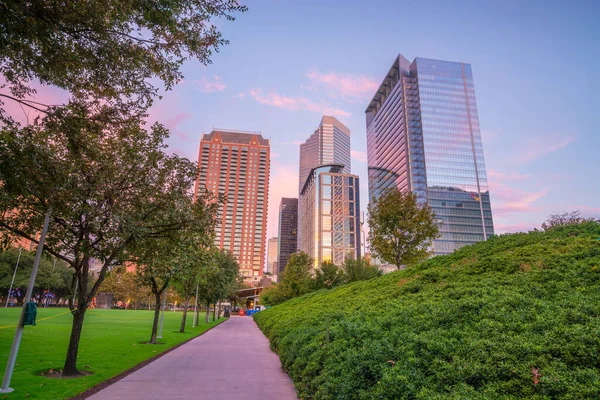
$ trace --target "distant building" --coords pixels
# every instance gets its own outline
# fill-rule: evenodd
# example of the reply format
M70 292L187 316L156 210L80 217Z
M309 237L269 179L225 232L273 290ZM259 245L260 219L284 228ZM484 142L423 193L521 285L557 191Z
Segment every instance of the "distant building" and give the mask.
M278 278L284 270L290 256L297 251L298 233L298 198L282 198L280 203L279 212L279 233L277 273Z
M332 164L320 166L312 169L302 190L300 198L302 212L300 220L299 249L310 255L314 260L314 268L319 268L324 261L330 261L337 265L341 266L347 256L356 259L361 256L359 186L359 178L355 175L343 173L343 165Z
M358 183L358 176L350 174L351 166L350 130L336 118L329 116L323 116L317 129L300 148L299 183L299 202L298 249L307 253L314 259L316 269L320 267L323 261L331 261L338 265L342 264L346 256L360 257L360 217Z
M278 274L277 264L278 260L278 243L279 241L277 237L273 237L268 240L267 249L267 273L273 276Z
M433 242L434 254L447 254L465 245L485 240L494 233L489 193L480 132L471 66L465 63L416 58L412 63L399 54L366 110L367 144L370 199L376 198L385 190L392 187L415 193L420 202L427 202L435 213L440 226L441 237Z
M198 162L200 170L196 185L196 195L202 187L214 193L219 193L227 196L227 202L218 212L219 225L216 230L215 245L232 251L240 265L240 271L247 281L257 285L263 274L265 258L266 224L270 163L270 142L258 133L217 129L208 134L203 134L200 144L199 158Z
M343 166L342 172L347 173L351 173L351 162L350 131L347 127L334 117L330 116L323 116L318 127L312 135L304 143L300 145L299 166L299 193L301 192L311 170L317 166L329 164L339 164Z

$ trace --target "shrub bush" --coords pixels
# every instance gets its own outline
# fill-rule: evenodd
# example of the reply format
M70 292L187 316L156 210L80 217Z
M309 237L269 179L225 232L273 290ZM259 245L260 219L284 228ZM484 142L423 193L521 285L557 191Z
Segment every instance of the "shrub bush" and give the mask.
M303 399L566 399L600 398L600 224L592 222L575 226L527 233L496 236L487 241L463 248L450 255L434 257L410 269L392 273L379 278L312 293L283 303L255 315L255 319L280 357L283 367L294 381L299 395ZM329 319L329 342L325 338Z

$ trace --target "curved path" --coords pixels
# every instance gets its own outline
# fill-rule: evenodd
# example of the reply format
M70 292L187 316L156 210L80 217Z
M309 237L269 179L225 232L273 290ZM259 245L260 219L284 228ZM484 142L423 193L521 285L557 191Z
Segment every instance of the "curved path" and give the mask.
M181 400L196 399L227 400L231 399L264 400L296 400L297 398L292 381L282 369L277 355L270 350L268 341L259 329L251 317L234 316L225 322L88 398L92 400L117 399L137 400L158 399Z

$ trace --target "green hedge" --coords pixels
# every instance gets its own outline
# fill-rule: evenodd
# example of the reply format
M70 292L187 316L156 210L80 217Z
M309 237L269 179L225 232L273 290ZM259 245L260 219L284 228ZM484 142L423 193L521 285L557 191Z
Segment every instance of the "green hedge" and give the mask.
M280 357L283 366L295 383L299 396L304 399L569 399L600 398L600 223L588 223L549 231L496 236L485 242L463 248L448 256L437 256L409 270L395 272L379 278L312 293L289 301L256 314L255 319ZM330 319L329 341L326 341L326 326Z

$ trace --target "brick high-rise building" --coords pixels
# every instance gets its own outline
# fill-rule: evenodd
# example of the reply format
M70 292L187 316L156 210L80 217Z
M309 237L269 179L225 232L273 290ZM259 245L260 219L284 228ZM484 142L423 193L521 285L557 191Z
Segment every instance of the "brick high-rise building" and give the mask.
M258 283L262 277L265 257L266 227L270 164L270 142L259 133L217 129L208 134L203 134L200 144L199 157L199 174L196 185L196 194L201 186L210 191L225 195L228 202L219 210L218 217L220 221L216 229L215 244L222 248L231 250L240 264L240 271L248 282Z

